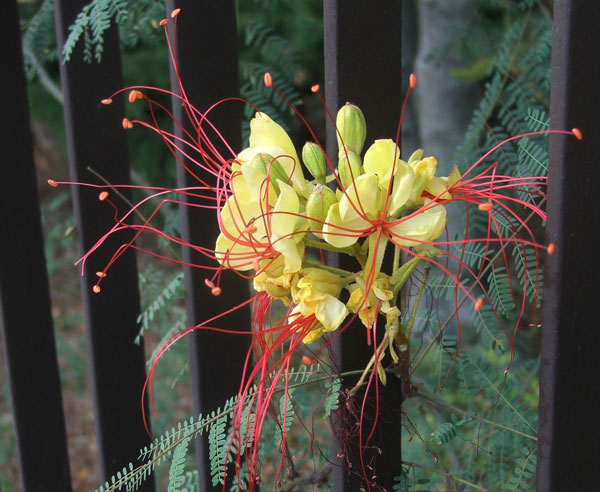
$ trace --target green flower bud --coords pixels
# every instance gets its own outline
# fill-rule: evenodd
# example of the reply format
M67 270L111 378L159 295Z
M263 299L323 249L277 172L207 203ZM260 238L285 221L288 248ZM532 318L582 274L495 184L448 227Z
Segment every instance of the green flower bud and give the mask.
M340 153L346 149L360 155L362 150L366 136L366 123L365 118L362 112L357 106L347 103L338 111L336 119L338 147Z
M326 219L330 206L337 202L336 194L328 187L320 184L317 184L307 199L306 208L306 213L309 219L309 226L312 231L321 231L323 227L323 221Z
M302 150L302 159L306 167L310 173L319 183L323 184L325 183L326 167L326 162L325 157L320 147L315 142L306 142Z
M338 170L339 177L344 187L347 188L351 186L356 178L362 174L362 162L360 156L349 150L346 152L341 151L339 155Z
M270 155L265 153L258 153L249 164L250 167L261 170L266 174L268 174L271 182L278 193L279 191L279 187L277 181L278 179L287 183L289 181L289 177L285 172L281 164Z

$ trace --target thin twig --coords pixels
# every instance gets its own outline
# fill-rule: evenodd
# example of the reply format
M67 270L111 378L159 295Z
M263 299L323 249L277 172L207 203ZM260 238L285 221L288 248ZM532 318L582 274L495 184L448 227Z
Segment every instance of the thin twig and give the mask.
M403 464L410 467L418 468L435 473L443 476L450 480L458 482L471 487L482 492L491 492L490 489L485 488L478 485L474 483L468 481L462 478L439 470L422 465L412 462L407 461L403 461Z

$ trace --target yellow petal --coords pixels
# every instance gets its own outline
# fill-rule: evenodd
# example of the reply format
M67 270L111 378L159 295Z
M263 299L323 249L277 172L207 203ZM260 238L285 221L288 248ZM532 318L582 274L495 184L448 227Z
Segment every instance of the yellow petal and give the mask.
M341 219L347 223L351 223L360 218L362 222L369 223L365 220L365 216L372 219L376 218L381 210L381 191L379 188L377 178L374 174L364 174L355 179L354 183L346 190L339 202L339 214Z
M225 267L235 269L239 271L246 271L253 268L252 261L253 258L257 257L256 249L233 241L221 233L217 239L215 249L215 255L220 264L224 265Z
M358 238L361 237L361 231L364 227L368 227L369 223L361 219L359 223L344 223L340 217L339 210L339 203L334 203L329 209L322 231L324 240L331 245L337 248L344 248L352 245L357 242Z
M400 150L393 140L389 139L381 139L374 142L365 153L363 167L366 173L377 175L379 185L385 190L387 190L389 183L399 166L400 158Z
M288 274L297 272L301 269L302 263L302 259L301 250L303 253L303 243L298 244L291 238L279 238L271 236L271 240L273 249L282 254L284 258L284 273Z
M323 332L330 332L336 330L342 324L348 313L346 306L337 298L327 293L324 300L318 303L315 315L322 325Z
M392 234L394 243L400 245L408 247L415 246L428 246L427 242L433 241L440 237L444 230L447 221L446 214L446 208L442 205L435 205L410 218L400 221L389 229ZM431 202L426 200L425 208Z
M285 238L291 236L295 230L298 220L299 204L299 200L298 196L292 187L279 180L280 194L272 212L270 222L272 235Z
M425 188L425 190L435 197L442 200L448 200L452 199L452 195L447 191L448 187L447 178L442 178L434 176L429 182Z
M404 205L408 202L412 195L415 183L416 177L412 168L402 161L400 161L394 178L394 182L387 213L388 217L392 217L396 215Z

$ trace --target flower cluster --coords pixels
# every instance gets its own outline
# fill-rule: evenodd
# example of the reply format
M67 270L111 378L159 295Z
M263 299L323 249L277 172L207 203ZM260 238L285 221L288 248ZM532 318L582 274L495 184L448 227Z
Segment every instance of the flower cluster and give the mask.
M433 157L424 157L423 150L416 150L406 162L400 158L400 150L394 140L377 140L362 154L366 136L366 125L363 113L355 105L347 104L339 110L336 118L339 152L335 167L318 143L306 142L301 153L304 166L313 179L306 179L292 141L280 125L263 113L257 113L250 125L249 147L239 153L233 163L228 183L228 197L219 211L220 234L215 245L216 256L223 267L241 271L254 270L254 288L284 302L291 310L292 315L315 316L319 323L304 339L304 343L313 343L325 333L334 331L342 325L349 312L356 313L368 329L372 327L379 313L384 315L388 324L398 322L399 314L392 290L400 288L395 279L381 273L381 266L388 241L403 249L412 248L415 255L431 257L436 255L435 242L443 233L447 220L445 203L453 198L449 190L461 177L456 169L447 177L436 176L437 160ZM357 271L342 272L309 260L309 249L324 249L349 254L357 259ZM343 289L350 295L346 304L339 299Z

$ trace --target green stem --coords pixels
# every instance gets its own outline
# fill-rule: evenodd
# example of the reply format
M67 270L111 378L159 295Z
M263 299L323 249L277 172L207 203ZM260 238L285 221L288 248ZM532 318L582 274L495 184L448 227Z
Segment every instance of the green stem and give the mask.
M338 248L331 245L325 242L313 240L304 236L303 240L306 246L315 248L320 249L332 251L340 253L344 253L355 257L356 250L352 247L342 248Z
M395 299L399 292L422 259L420 256L415 256L393 272L391 280L394 285L393 292L393 299Z
M303 260L303 266L308 267L315 268L319 268L330 272L340 276L344 278L352 279L354 274L351 272L322 264L322 263L309 260Z
M400 255L401 249L397 246L395 246L394 249L393 263L392 268L392 272L394 272L399 269L400 265Z

